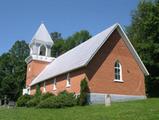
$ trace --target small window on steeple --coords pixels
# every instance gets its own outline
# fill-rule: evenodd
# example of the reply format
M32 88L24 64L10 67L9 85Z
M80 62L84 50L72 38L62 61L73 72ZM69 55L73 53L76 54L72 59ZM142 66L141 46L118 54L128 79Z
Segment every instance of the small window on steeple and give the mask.
M46 48L43 44L41 47L40 45L40 51L39 55L44 56L46 55Z

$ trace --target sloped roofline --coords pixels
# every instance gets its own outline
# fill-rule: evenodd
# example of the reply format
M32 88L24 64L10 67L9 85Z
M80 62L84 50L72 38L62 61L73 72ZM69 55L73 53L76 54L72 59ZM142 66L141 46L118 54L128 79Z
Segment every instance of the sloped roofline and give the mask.
M90 58L85 65L86 67L92 59L103 45L110 36L114 31L115 30L117 29L119 33L122 37L127 46L131 53L134 57L136 61L140 67L140 68L145 75L148 76L149 74L149 73L142 61L135 49L130 41L128 37L124 31L119 23L116 23L114 27L107 37L105 39L101 45L99 47Z
M147 77L149 74L148 70L147 69L143 63L137 52L130 41L128 37L120 25L119 23L117 27L119 32L124 39L124 40L128 47L131 52L135 58L140 67L140 68Z

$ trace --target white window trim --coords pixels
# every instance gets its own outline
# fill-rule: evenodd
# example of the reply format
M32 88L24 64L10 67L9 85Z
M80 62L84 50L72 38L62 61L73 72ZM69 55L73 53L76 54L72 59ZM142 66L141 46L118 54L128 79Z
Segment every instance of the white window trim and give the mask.
M122 66L120 62L118 61L117 61L114 63L118 62L120 71L120 79L114 79L115 82L124 82L122 78ZM114 68L115 70L115 65ZM115 75L115 72L114 73Z
M70 87L71 86L71 83L70 83L71 81L70 81L70 74L69 73L67 75L66 87ZM69 81L70 81L70 82Z
M43 91L45 94L46 90L46 83L44 81L43 87Z
M56 78L54 78L53 83L53 90L54 90L58 89L56 87Z
M116 82L125 82L121 79L122 80L115 79L113 80Z

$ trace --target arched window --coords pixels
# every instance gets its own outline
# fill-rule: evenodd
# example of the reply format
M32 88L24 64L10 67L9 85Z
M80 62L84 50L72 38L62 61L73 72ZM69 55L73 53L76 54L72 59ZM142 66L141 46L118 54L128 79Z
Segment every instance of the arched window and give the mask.
M115 64L114 68L115 72L115 81L122 81L122 67L119 61L116 61Z
M41 47L40 45L40 50L39 55L44 56L46 55L46 48L43 44Z

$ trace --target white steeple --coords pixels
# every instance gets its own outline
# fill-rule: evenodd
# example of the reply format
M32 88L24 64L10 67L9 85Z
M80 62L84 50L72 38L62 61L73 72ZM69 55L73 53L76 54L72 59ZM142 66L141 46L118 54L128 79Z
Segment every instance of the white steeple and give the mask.
M31 43L38 42L36 41L43 43L51 45L53 45L53 41L50 36L44 24L42 22L41 24L37 31L33 37Z
M29 44L30 50L30 55L27 59L26 57L26 62L28 63L32 60L36 60L48 62L51 62L54 58L51 57L51 48L54 43L53 42L53 41L50 36L44 24L42 22L41 24L37 31L33 37L31 43Z

